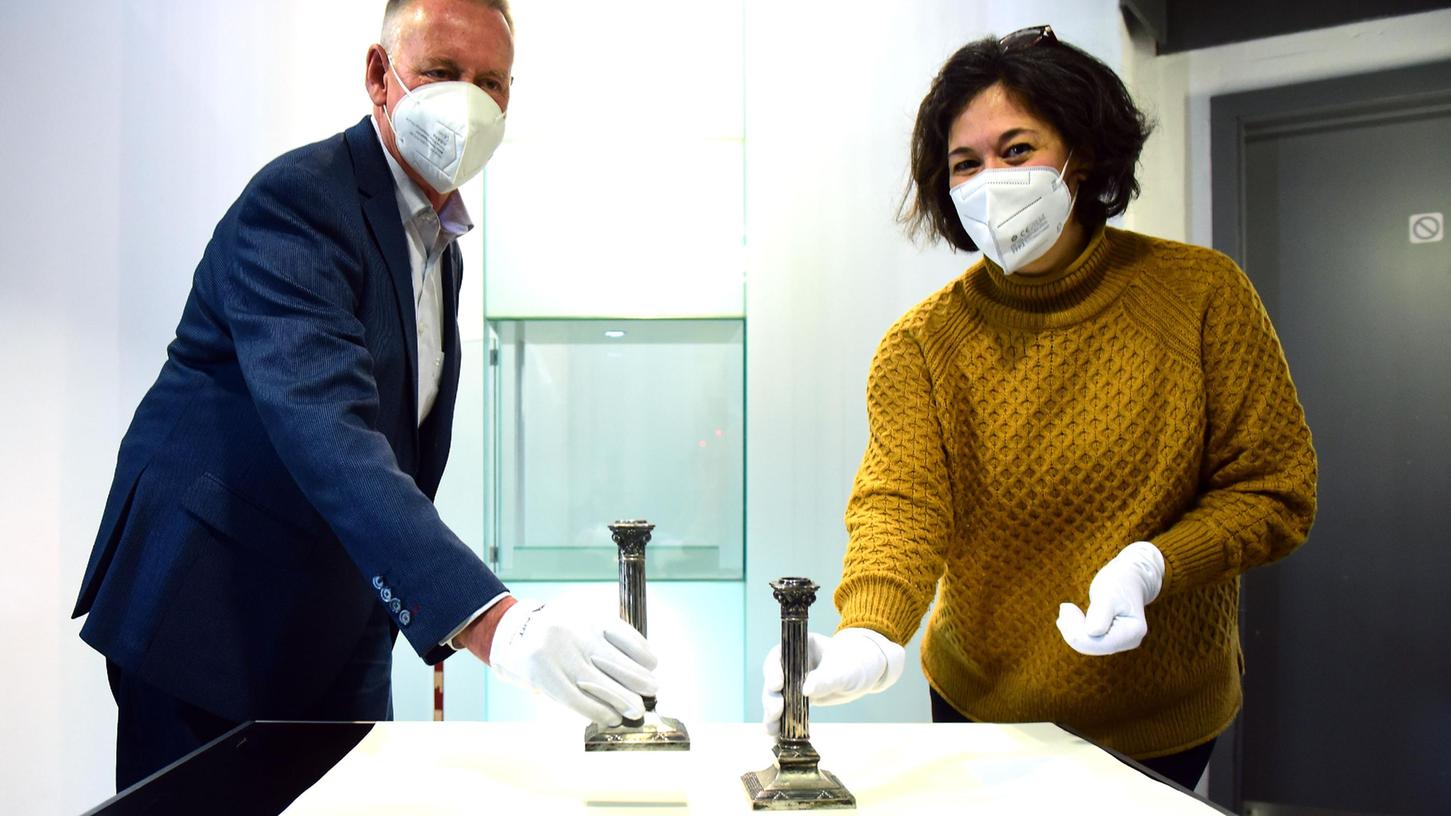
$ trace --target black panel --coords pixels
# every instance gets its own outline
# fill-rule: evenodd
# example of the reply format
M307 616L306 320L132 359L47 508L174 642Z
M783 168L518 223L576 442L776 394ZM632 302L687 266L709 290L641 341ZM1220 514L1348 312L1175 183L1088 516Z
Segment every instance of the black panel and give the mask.
M1121 0L1120 5L1125 17L1144 29L1159 46L1159 53L1164 53L1164 46L1168 38L1168 0Z
M239 727L89 811L87 815L126 816L140 814L279 814L360 742L373 727L374 723L308 723L250 722Z
M1451 7L1451 0L1380 0L1372 3L1365 0L1279 0L1273 3L1262 0L1121 0L1122 11L1155 38L1160 55L1328 27L1366 20L1406 15Z

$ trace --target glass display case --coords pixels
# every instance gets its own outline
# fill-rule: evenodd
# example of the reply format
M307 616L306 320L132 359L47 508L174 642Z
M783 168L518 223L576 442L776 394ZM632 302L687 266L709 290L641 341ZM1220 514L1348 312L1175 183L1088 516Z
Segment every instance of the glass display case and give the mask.
M745 323L736 319L492 319L487 322L485 539L494 570L505 580L615 580L617 551L606 525L617 519L644 518L657 525L646 555L649 580L740 580L744 570L744 377Z

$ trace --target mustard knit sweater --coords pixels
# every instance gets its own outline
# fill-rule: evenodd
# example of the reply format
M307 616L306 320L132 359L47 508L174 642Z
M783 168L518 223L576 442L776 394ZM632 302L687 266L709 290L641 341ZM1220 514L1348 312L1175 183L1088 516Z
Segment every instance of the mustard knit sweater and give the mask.
M1233 261L1215 251L1113 229L1099 229L1075 264L1046 280L1004 276L996 266L982 262L903 316L886 335L872 364L868 387L869 441L845 515L850 539L836 601L844 626L870 627L905 645L937 594L922 646L922 667L931 686L957 709L982 722L1053 721L1140 759L1172 753L1206 741L1226 728L1241 705L1237 575L1286 555L1306 538L1315 508L1316 458L1278 339L1252 286ZM1088 586L1099 568L1134 540L1151 540L1164 554L1166 571L1160 595L1146 610L1148 633L1140 648L1106 657L1083 656L1066 645L1055 625L1059 603L1071 601L1086 609Z

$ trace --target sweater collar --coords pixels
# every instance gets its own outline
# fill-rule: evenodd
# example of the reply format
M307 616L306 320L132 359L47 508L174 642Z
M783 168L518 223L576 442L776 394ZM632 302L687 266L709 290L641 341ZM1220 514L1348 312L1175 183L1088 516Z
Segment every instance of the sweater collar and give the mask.
M1000 267L986 259L970 269L963 278L962 292L967 299L989 322L1025 329L1056 328L1080 322L1098 313L1119 295L1132 276L1130 265L1115 261L1115 249L1121 241L1118 231L1100 226L1093 234L1081 255L1061 271L1043 276L1005 275Z

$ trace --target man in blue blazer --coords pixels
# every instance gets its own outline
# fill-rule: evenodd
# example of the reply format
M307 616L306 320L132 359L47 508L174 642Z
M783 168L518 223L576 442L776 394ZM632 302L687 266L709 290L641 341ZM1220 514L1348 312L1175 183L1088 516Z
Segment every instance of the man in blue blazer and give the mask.
M125 788L239 723L251 719L386 720L391 714L391 649L399 631L428 664L466 648L504 674L608 725L643 712L641 696L655 693L654 658L642 637L611 614L591 623L512 596L474 552L445 526L432 504L448 455L461 359L456 317L463 266L453 239L473 226L455 188L481 168L501 138L514 50L506 0L390 0L381 43L369 48L365 78L373 113L341 134L281 156L258 172L218 225L199 265L166 363L140 404L120 447L115 475L74 614L89 614L81 637L104 655L118 708L117 785Z

